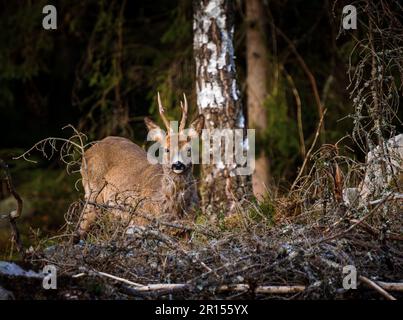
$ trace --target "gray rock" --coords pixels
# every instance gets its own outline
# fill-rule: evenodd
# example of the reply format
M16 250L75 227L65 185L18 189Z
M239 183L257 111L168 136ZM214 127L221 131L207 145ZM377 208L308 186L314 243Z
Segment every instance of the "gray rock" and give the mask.
M343 190L343 199L346 206L360 206L365 205L371 202L371 198L381 198L390 193L392 184L394 177L398 180L400 175L402 175L403 154L403 134L400 134L384 142L384 149L387 156L386 158L381 146L377 146L368 153L366 159L366 168L364 177L358 187L352 188L347 188ZM395 197L402 197L398 193Z
M360 198L365 199L372 195L378 197L385 194L394 176L398 175L402 171L403 153L403 134L400 134L386 141L383 148L388 155L385 159L381 146L377 146L367 154L366 164L367 166L364 178L359 187L360 191ZM387 171L383 172L382 167Z

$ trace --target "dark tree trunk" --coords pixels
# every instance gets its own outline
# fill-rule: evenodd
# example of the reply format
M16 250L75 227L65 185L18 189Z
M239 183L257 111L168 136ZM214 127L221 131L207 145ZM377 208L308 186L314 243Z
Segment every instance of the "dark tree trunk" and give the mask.
M247 96L248 124L250 128L256 129L256 134L258 139L264 135L267 125L268 116L266 107L264 106L264 102L267 96L268 80L268 70L269 66L268 59L268 52L264 35L265 20L264 8L262 0L248 0L246 3L247 27L246 48L247 46ZM256 168L253 177L253 192L257 198L262 198L267 191L269 184L269 162L264 150L258 150L256 158Z
M233 34L234 36L233 5L234 1L228 0L213 0L205 1L199 0L194 2L194 53L196 65L196 80L197 102L199 112L205 116L205 128L211 132L214 129L246 129L241 100L236 80L236 72L234 59ZM201 190L202 203L204 212L208 214L230 214L236 211L242 200L247 199L252 193L251 177L246 175L239 175L235 174L237 166L221 163L202 165ZM224 147L221 152L224 160ZM244 140L241 147L245 147Z

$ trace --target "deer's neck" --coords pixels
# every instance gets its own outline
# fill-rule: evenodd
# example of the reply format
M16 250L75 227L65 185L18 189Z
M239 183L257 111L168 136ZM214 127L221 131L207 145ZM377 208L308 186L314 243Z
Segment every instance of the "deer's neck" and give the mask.
M191 213L198 201L198 199L195 182L191 170L181 175L173 174L164 174L161 182L162 184L162 211L167 214L171 215L176 218L181 218Z

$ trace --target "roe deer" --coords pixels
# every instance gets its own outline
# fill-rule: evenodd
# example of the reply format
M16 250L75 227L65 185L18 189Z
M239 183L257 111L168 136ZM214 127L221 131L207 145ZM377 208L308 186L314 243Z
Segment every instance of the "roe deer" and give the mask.
M185 94L183 103L181 102L182 115L179 129L175 132L165 116L160 97L158 92L159 112L167 131L166 136L162 129L147 116L144 121L153 139L161 144L163 152L163 162L155 164L149 163L146 151L126 138L109 136L98 142L89 148L84 155L81 168L82 182L84 187L86 204L80 222L78 233L79 237L84 237L100 212L100 206L105 205L136 208L132 216L128 216L128 210L120 210L112 209L112 214L128 220L131 224L143 224L147 221L140 216L143 214L150 214L154 216L168 215L170 219L182 218L192 212L199 201L195 182L192 172L192 165L190 157L192 141L200 135L204 124L204 117L200 114L191 125L190 133L186 134L185 128L188 110L188 105Z

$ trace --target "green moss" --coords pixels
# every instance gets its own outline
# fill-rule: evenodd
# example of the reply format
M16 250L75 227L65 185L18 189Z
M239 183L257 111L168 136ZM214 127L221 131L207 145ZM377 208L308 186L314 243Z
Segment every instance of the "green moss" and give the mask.
M272 201L269 197L265 197L262 201L254 200L254 204L250 210L248 214L249 218L257 222L264 222L271 225L273 223L275 212L276 212L275 207Z

